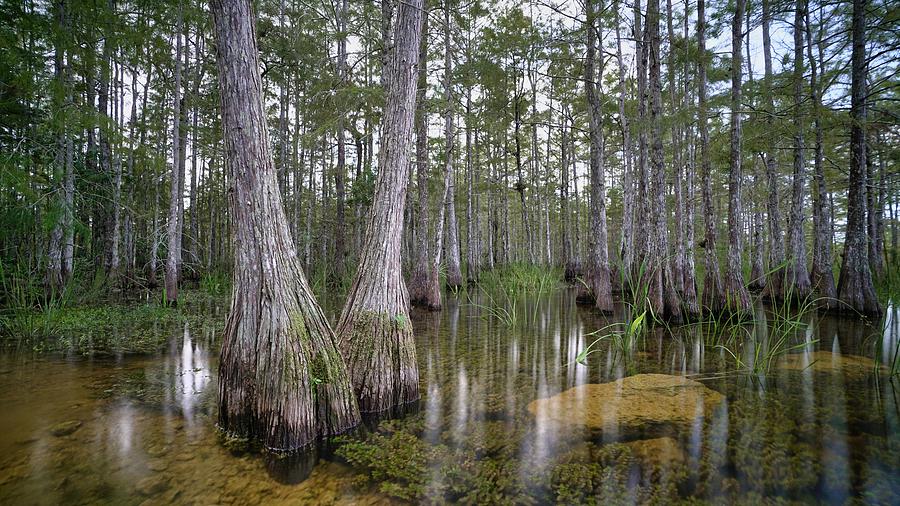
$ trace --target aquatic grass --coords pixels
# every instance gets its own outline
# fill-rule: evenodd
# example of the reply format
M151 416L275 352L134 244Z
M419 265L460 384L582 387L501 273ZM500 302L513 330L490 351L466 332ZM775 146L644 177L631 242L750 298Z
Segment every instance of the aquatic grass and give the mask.
M200 280L199 286L201 290L212 296L219 296L230 292L232 280L230 275L222 271L212 271L214 272L204 273Z
M586 365L588 356L599 351L598 344L605 340L611 340L616 348L624 353L633 350L639 337L643 334L647 313L643 312L629 322L616 322L605 326L586 335L591 336L600 334L600 336L579 352L574 361L581 365Z
M497 295L504 294L510 297L527 294L547 295L557 286L562 276L559 268L542 266L523 263L513 263L482 272L476 284L484 291Z
M789 288L783 299L772 301L768 310L757 311L752 328L742 319L735 319L731 316L727 316L723 324L713 320L717 332L713 341L714 347L722 350L732 358L738 372L764 377L770 374L775 364L785 355L814 346L819 340L808 338L799 343L795 343L796 336L808 328L811 319L824 299L810 295L800 297ZM744 356L743 350L751 348L749 356ZM761 301L758 297L753 306L759 306ZM763 337L759 335L763 329L765 333ZM729 334L728 338L722 339L724 334Z
M629 275L620 263L618 271L623 292L627 300L620 301L624 307L623 321L612 323L592 332L588 336L600 335L596 339L577 354L575 361L585 366L587 357L600 350L597 346L602 342L609 340L619 353L626 358L631 354L640 339L646 332L651 324L661 326L671 335L671 329L665 321L653 312L649 299L649 284L647 276L647 263L643 261L638 264L633 275ZM577 279L590 289L581 278Z
M900 376L900 322L897 318L898 312L892 300L889 300L887 306L884 319L880 327L880 331L875 342L875 364L873 368L876 379L883 370L882 365L887 366L888 374L889 377Z
M479 304L474 302L468 292L466 292L469 305L477 308L485 312L487 317L495 319L501 322L508 327L513 327L517 322L519 316L517 306L517 300L511 298L505 294L506 298L506 305L498 304L494 297L488 292L483 292L490 300L490 305L485 305Z

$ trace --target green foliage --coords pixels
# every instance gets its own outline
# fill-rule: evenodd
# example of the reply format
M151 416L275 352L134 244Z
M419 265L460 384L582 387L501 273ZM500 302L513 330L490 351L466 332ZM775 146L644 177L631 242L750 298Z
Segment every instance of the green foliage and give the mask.
M523 263L514 263L481 273L477 283L478 287L485 291L494 295L504 295L511 297L527 293L531 294L544 295L556 288L562 276L558 267L549 268L545 266L534 265Z
M196 293L185 291L177 308L170 308L154 302L97 305L96 301L91 305L64 306L60 305L45 306L39 309L24 309L5 315L0 322L0 337L4 345L41 352L66 351L89 355L115 353L127 353L144 354L157 352L184 323L192 324L197 329L209 324L222 325L222 321L208 322L202 313L205 301L197 297Z
M200 279L200 289L204 292L211 296L221 296L230 294L232 280L230 274L220 271L211 271L203 274Z

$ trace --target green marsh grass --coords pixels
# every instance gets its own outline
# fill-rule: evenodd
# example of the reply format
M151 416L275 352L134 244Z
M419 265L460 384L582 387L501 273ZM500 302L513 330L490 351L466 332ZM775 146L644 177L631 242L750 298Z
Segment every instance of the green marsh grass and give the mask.
M505 293L505 304L499 303L490 292L484 292L484 294L489 300L489 304L479 304L474 302L468 292L466 294L469 304L484 312L485 316L499 321L508 327L513 327L519 321L518 304L517 299L511 298Z

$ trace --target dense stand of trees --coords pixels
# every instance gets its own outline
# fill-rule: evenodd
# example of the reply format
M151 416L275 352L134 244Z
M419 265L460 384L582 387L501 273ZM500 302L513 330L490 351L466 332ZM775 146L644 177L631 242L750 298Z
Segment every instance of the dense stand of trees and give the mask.
M873 282L897 268L898 146L896 7L885 1L736 0L728 3L591 0L581 3L427 2L414 103L413 145L401 155L384 154L393 136L385 101L397 3L255 1L263 109L286 229L310 285L342 292L359 289L368 275L356 272L373 251L395 247L366 235L386 193L394 195L402 224L390 223L404 275L413 303L439 309L443 286L458 288L485 270L517 262L561 267L601 311L624 283L647 282L653 310L674 320L695 318L704 311L747 311L749 287L775 299L822 296L821 306L879 313ZM81 285L114 291L164 285L166 300L177 303L179 286L212 273L227 271L243 253L235 248L239 217L229 205L238 180L227 164L216 40L209 6L196 0L129 1L30 0L2 5L0 165L0 257L5 278L36 279L45 295L57 296ZM397 157L416 161L401 182L385 172ZM380 192L386 177L395 185Z

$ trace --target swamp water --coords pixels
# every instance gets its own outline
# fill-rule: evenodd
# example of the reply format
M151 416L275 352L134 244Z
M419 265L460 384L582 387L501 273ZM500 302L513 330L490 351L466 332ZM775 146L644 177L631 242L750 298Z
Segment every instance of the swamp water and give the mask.
M422 397L415 412L381 423L366 435L339 437L338 448L312 465L231 451L215 433L218 335L211 327L172 329L168 346L153 356L90 358L4 352L0 357L0 504L258 504L384 504L404 501L492 504L573 504L810 502L900 504L900 385L886 373L900 338L900 308L890 307L883 327L848 318L810 316L808 325L790 334L790 344L810 343L773 362L766 377L736 370L735 354L747 364L776 344L771 323L748 330L756 337L715 338L699 326L651 329L629 346L601 339L583 365L576 360L609 321L591 310L577 307L572 293L563 289L548 296L519 299L511 322L490 317L484 308L451 298L440 313L413 312ZM220 307L208 317L223 319L225 309Z

